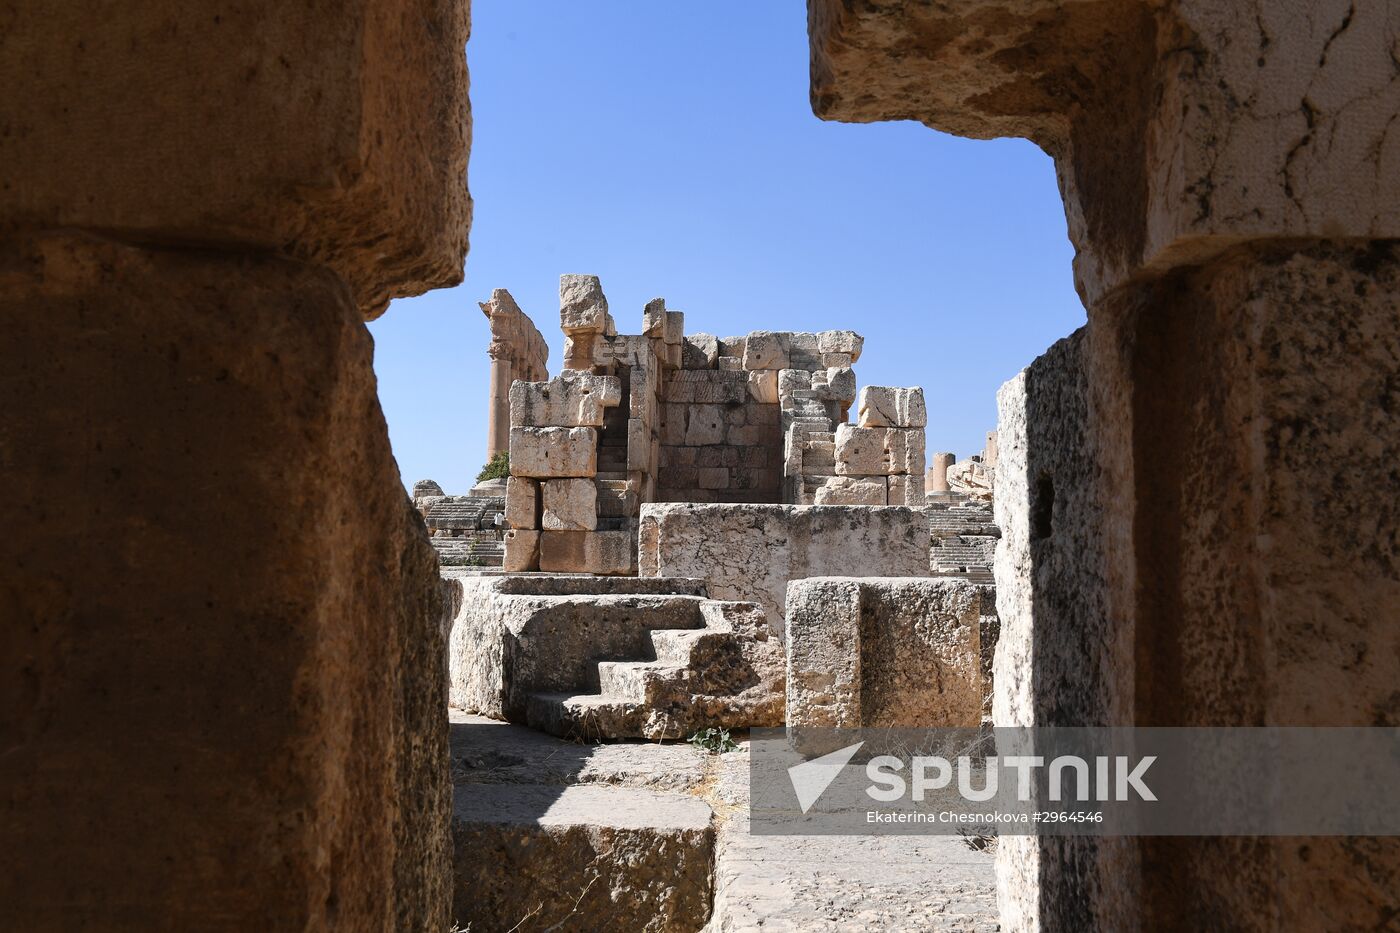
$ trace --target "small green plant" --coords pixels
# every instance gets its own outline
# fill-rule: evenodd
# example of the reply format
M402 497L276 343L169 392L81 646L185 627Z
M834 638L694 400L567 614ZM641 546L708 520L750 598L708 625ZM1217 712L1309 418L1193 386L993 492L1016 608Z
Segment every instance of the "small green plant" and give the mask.
M463 566L472 567L481 567L485 565L483 559L475 555L470 555L463 562Z
M509 456L508 451L501 451L492 457L484 466L475 479L478 483L493 479L506 478L510 475Z
M734 751L739 748L738 744L731 738L729 730L711 727L696 732L687 741L694 747L715 755Z

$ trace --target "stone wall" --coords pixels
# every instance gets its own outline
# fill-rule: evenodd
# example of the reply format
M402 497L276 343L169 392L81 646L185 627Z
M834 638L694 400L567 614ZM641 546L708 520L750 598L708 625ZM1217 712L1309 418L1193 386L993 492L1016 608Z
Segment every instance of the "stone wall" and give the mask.
M469 128L464 46L469 30L466 4L443 0L197 5L159 1L94 10L79 3L9 5L0 49L0 92L7 131L0 134L0 298L6 397L0 409L0 456L8 492L0 501L0 598L7 636L0 658L2 767L0 927L11 929L191 930L443 929L448 925L448 777L439 581L423 526L406 501L375 392L367 318L382 312L390 298L460 282L471 204L464 184Z
M694 504L644 504L641 517L639 562L641 576L690 577L704 580L711 598L757 602L763 607L774 632L783 633L787 587L792 580L815 576L929 576L927 517L916 509L817 506Z
M744 370L684 369L667 372L662 388L660 465L657 474L656 502L735 502L776 503L782 500L783 441L779 406L774 395L770 401L763 373L754 378ZM697 339L698 335L688 338L687 348Z
M823 117L850 120L913 119L969 137L1025 136L1054 156L1075 255L1076 287L1088 306L1088 326L1004 393L995 501L1006 542L997 569L1002 626L999 716L1058 718L1058 724L1394 726L1400 669L1398 521L1387 492L1395 486L1400 335L1394 310L1399 279L1400 153L1389 132L1400 112L1391 41L1396 15L1386 4L1077 4L1037 0L990 17L983 5L813 3L810 7L813 107ZM1387 925L1400 910L1400 843L1390 839L1160 838L1062 851L1002 840L1003 926L1014 930L1107 928L1361 929ZM1008 430L1027 446L1013 455Z

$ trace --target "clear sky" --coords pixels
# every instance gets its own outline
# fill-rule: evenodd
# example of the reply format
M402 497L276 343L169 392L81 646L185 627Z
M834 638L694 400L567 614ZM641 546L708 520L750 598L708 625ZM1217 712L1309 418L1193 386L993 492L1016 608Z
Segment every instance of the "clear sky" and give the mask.
M975 454L995 422L995 389L1085 319L1073 286L1063 210L1049 157L1024 140L969 141L909 123L855 125L821 122L808 102L808 51L803 0L689 0L650 4L617 0L475 0L468 57L475 128L468 177L476 208L464 284L395 303L372 327L381 398L403 480L436 479L452 494L466 493L484 459L488 377L488 325L477 305L496 287L508 288L550 343L550 370L557 373L562 357L557 288L560 273L599 274L620 333L637 333L645 301L659 295L685 314L686 330L723 336L756 330L857 329L866 339L856 371L860 384L923 385L929 403L928 450Z

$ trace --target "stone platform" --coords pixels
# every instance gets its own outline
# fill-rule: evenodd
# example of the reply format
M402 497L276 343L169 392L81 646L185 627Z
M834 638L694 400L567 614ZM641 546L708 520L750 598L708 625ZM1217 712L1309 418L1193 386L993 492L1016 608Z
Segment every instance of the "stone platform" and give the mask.
M737 751L714 757L686 745L628 742L589 746L563 741L526 728L454 711L451 715L452 776L454 787L454 921L460 928L542 930L741 931L935 930L980 931L997 929L993 856L953 836L751 836L747 819L749 765L746 741Z

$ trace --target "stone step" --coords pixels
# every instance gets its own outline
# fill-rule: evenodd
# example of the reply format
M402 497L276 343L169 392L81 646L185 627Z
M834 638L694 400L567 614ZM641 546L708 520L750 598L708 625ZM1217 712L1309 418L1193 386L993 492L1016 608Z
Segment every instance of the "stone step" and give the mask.
M674 680L684 675L684 669L680 666L669 665L659 661L602 661L598 665L600 695L610 699L634 703L649 703L655 695L654 685L659 681Z
M478 930L699 930L710 914L715 837L710 806L692 794L598 784L543 785L467 783L454 787L452 818L454 872L453 919L456 928Z
M684 665L689 663L692 649L705 633L705 629L680 630L670 629L656 629L649 633L657 662L674 665Z
M526 725L554 735L590 741L598 739L641 736L648 712L644 704L617 700L597 694L540 693L529 696Z

